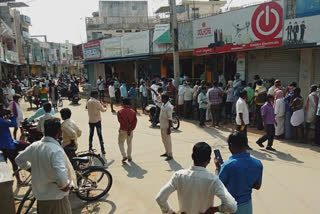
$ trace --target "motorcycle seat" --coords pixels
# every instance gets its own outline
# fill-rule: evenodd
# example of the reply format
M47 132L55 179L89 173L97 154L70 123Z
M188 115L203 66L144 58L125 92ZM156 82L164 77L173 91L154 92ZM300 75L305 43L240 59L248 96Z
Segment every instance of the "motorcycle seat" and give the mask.
M72 160L77 161L81 163L88 163L89 162L89 158L87 157L73 157Z

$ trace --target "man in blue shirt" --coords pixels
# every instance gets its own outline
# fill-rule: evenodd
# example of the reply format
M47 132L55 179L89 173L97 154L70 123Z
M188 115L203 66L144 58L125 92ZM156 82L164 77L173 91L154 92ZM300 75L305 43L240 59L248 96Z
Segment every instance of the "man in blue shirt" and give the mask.
M0 150L2 151L6 161L9 159L12 165L13 170L16 171L18 168L17 163L16 165L15 159L18 155L19 153L17 152L24 150L29 144L24 143L16 141L12 139L11 133L9 128L12 127L17 127L16 117L12 116L9 121L3 118L7 115L7 113L1 104L0 107ZM18 173L16 176L16 178L19 185L21 182L21 180Z
M247 153L246 148L247 150L246 138L243 134L239 132L235 132L229 136L228 142L230 153L231 151L232 155L230 159L221 166L217 160L215 160L220 179L224 184L230 193L236 200L238 205L238 211L234 214L252 214L252 202L251 198L252 190L253 189L259 190L261 188L263 167L261 162L254 158L250 157L250 153Z
M132 83L132 86L128 92L128 94L131 100L131 107L136 113L137 111L137 100L136 87L136 83Z
M123 83L120 88L121 99L129 98L128 97L128 93L127 88L125 83Z
M37 118L41 117L42 116L46 113L43 107L40 108L36 111L34 115L33 115L27 119L27 122L31 122ZM50 113L52 114L50 115L53 115L55 114L55 111L53 107Z

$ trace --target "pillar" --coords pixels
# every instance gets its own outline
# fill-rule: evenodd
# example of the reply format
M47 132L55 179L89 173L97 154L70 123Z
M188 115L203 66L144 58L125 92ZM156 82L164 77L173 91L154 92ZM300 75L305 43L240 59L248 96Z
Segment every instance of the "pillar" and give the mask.
M138 70L138 64L136 60L134 63L134 80L138 87L139 83Z
M300 63L299 80L299 84L298 84L301 89L301 94L305 101L308 96L312 82L313 69L313 65L312 58L313 60L312 54L313 56L312 49L313 48L304 48L306 49L301 49L300 54Z

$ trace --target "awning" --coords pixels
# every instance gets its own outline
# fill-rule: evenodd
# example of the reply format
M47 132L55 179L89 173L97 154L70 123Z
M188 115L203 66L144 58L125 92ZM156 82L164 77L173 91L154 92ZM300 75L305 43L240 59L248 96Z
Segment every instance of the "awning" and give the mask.
M16 65L20 66L22 64L15 62L13 62L7 59L3 60L1 58L1 62L4 63L12 65Z
M87 65L92 64L102 63L109 62L125 61L137 60L142 59L146 59L150 57L151 56L139 56L135 57L131 57L119 58L106 59L91 61L86 61L81 64Z

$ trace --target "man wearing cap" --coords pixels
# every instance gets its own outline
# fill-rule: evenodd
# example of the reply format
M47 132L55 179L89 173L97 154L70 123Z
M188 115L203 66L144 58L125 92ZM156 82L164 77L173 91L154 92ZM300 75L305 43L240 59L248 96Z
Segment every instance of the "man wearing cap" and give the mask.
M170 195L176 190L178 194L179 206L179 213L194 214L203 213L207 214L220 212L225 213L234 213L237 209L237 204L235 200L227 190L219 178L214 174L209 172L206 168L210 162L212 152L211 147L206 143L202 142L196 144L193 148L192 158L194 162L194 166L189 169L184 169L175 173L167 184L161 189L156 198L156 200L160 207L163 213L167 213L171 214L176 213L168 203L167 201ZM217 196L223 203L219 206L214 207L214 197Z

